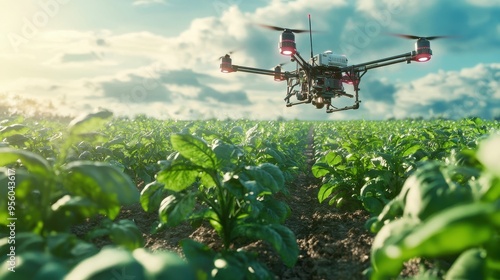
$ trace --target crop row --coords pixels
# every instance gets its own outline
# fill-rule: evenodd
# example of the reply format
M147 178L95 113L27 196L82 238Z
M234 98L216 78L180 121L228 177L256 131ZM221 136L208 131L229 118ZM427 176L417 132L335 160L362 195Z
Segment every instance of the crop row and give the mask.
M118 275L133 276L137 279L162 279L182 274L187 279L248 279L270 279L273 275L253 254L240 249L250 242L261 240L271 245L286 265L293 266L297 259L298 249L294 233L283 224L291 209L280 197L288 194L288 187L300 171L307 172L304 155L309 131L314 130L315 163L311 173L322 180L317 200L345 209L364 209L373 215L366 226L376 234L372 249L372 267L366 272L373 280L396 277L405 261L415 257L433 258L452 255L452 268L429 273L444 274L451 279L479 273L486 278L497 278L500 261L498 253L500 177L497 148L500 140L491 135L500 128L498 123L478 119L421 121L270 122L209 120L201 122L163 121L140 116L133 119L112 117L111 112L103 111L73 120L69 125L44 121L36 122L15 117L0 122L0 249L3 266L0 278L72 278L112 278ZM188 221L194 226L207 225L213 228L221 240L222 249L216 251L203 244L188 239L181 242L185 260L170 252L152 252L145 250L143 236L132 220L117 220L121 207L139 203L145 212L158 212L158 221L153 227L158 232ZM97 216L102 217L101 222L80 239L71 229ZM96 238L108 238L114 245L100 249L92 241Z
M365 272L372 279L388 279L397 277L401 271L405 262L415 257L424 257L435 261L434 268L423 272L425 279L498 279L500 275L499 237L500 229L500 156L499 152L500 138L497 133L500 127L497 122L486 122L476 118L457 121L411 121L371 122L346 122L316 126L315 148L317 160L312 170L314 175L323 179L318 195L319 202L327 200L336 207L364 208L373 215L366 226L376 234L371 254L372 267Z
M295 236L283 223L290 213L289 205L275 196L279 193L288 193L287 184L304 165L303 152L308 126L281 122L252 122L248 121L220 122L216 121L192 122L161 121L143 117L133 119L114 119L110 112L102 111L73 121L67 126L55 123L33 123L15 118L3 121L0 136L3 140L0 150L0 180L2 195L0 201L0 259L3 264L0 278L13 279L38 277L43 279L78 278L112 278L118 275L133 276L137 279L159 279L179 277L180 272L187 279L235 279L235 275L250 279L272 278L271 272L257 260L256 255L238 249L247 243L258 240L267 241L276 251L286 265L293 266L298 256L298 249ZM144 249L144 238L132 220L117 220L121 207L139 203L146 212L157 211L159 231L186 221L197 227L205 221L220 235L224 248L215 252L203 244L188 239L181 242L187 262L170 252L152 253ZM71 229L97 216L102 217L100 224L90 230L84 238L78 238ZM100 249L91 241L96 238L107 238L115 245ZM15 218L15 226L8 222Z

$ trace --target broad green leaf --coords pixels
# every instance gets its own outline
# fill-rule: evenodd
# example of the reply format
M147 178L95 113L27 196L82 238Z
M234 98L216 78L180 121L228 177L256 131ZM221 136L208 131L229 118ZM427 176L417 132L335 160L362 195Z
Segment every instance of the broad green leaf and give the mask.
M145 268L145 272L149 280L150 279L168 279L189 280L193 280L197 279L195 273L191 267L177 255L171 252L161 251L152 253L142 248L138 248L132 252L134 257Z
M341 163L343 160L343 156L334 151L330 151L329 153L325 155L325 161L328 165L332 167L337 165Z
M55 258L48 254L40 252L27 252L22 254L16 255L16 263L14 269L15 273L9 270L10 264L4 261L0 267L0 279L10 280L27 279L62 279L67 274L68 270L65 264L60 260Z
M173 134L170 136L173 148L179 152L183 156L188 159L194 164L200 166L204 168L212 169L216 169L219 167L217 158L215 154L202 139L188 134Z
M246 131L245 136L247 139L248 140L250 138L255 136L259 134L259 126L257 123L256 125Z
M16 232L15 247L15 251L16 255L28 252L42 252L45 247L45 239L38 234L30 232ZM0 240L0 252L6 252L6 254L0 256L0 262L2 262L8 258L7 256L10 252L10 248L13 244L9 244L9 237L5 237Z
M290 215L291 211L289 207L285 202L274 199L264 199L262 202L263 206L261 211L259 213L259 218L263 220L268 223L283 223L289 215Z
M113 114L111 111L103 110L98 112L80 116L71 121L69 125L70 134L74 135L83 134L93 132L97 129L104 125L105 123L109 121Z
M273 279L274 275L261 263L253 253L245 252L243 249L238 251L228 251L218 255L214 261L215 270L212 270L214 278L219 279Z
M19 169L15 170L15 177L8 169L0 167L0 196L0 225L6 225L11 222L7 219L14 216L18 219L16 225L16 231L20 232L27 231L40 232L45 222L44 216L48 214L49 201L51 181L46 181L40 175L31 173L23 169ZM11 205L13 201L16 205Z
M159 210L160 221L170 226L175 226L183 221L187 220L194 209L196 198L195 193L191 193L187 194L179 194L171 195L165 198L161 203Z
M264 163L258 166L261 169L265 171L272 176L277 185L278 189L278 190L282 190L284 187L285 180L282 172L276 165L268 163Z
M235 178L231 178L231 179L224 182L222 186L226 189L237 199L243 199L249 196L249 192L247 192L248 188L239 180ZM260 193L255 193L254 196L258 195ZM245 181L243 182L247 182L249 181Z
M43 158L37 154L25 150L21 150L10 148L0 148L0 166L4 166L16 163L19 159L23 165L32 173L36 174L44 178L48 179L53 177L53 173L52 168L48 162Z
M404 214L406 216L416 217L422 220L424 220L435 213L437 213L446 208L454 205L468 203L473 200L472 192L469 186L462 186L456 183L451 180L453 169L443 167L441 163L428 162L422 166L411 176L404 182L403 189L408 189L406 196Z
M228 144L218 139L213 142L212 148L217 158L220 162L220 167L225 168L223 169L228 169L233 165L233 161L235 161L238 157L242 155L242 152L235 145L229 144ZM228 171L230 170L226 170L224 171Z
M65 195L54 203L52 207L53 212L46 224L46 229L50 229L54 231L67 231L74 225L85 221L85 219L93 217L99 213L101 207L93 201L91 199L78 196Z
M45 236L46 247L46 251L57 257L61 259L66 259L69 265L73 265L77 263L82 256L89 256L93 254L98 252L98 249L92 244L84 241L78 238L72 233L61 232L59 233L54 233L46 237Z
M485 274L486 262L486 252L482 249L477 248L473 248L463 252L453 263L449 270L448 270L444 279L446 280L465 279L487 279Z
M319 203L321 203L331 195L334 190L338 187L339 183L337 180L329 180L328 182L322 185L318 193L318 197Z
M282 157L279 152L280 151L274 150L276 149L268 148L267 147L263 149L262 152L268 155L272 158L273 158L275 163L279 165L283 164L284 161Z
M403 214L404 208L404 204L401 198L400 197L396 197L396 198L390 201L386 204L377 218L377 221L373 223L371 228L369 229L373 232L378 232L387 220L393 220L402 216Z
M74 244L70 252L72 257L71 258L71 262L69 262L73 264L77 264L79 263L85 259L94 255L100 251L100 249L96 247L93 243L89 243L84 241L80 239L78 239L76 243L77 244Z
M491 202L500 199L500 177L494 175L488 172L484 172L486 173L483 173L479 181L480 187L481 187L480 192L480 196L482 201L489 201Z
M363 205L365 209L369 212L373 214L379 214L382 210L384 206L384 205L383 201L375 197L363 197L362 200Z
M114 219L118 213L121 205L127 205L139 202L139 193L136 187L132 182L129 177L122 173L115 167L105 163L81 161L77 161L64 166L64 178L65 188L69 191L79 196L93 200L105 213L109 215L111 219Z
M263 196L261 195L269 194L264 187L254 180L242 179L240 176L239 181L241 184L246 190L245 194L244 195L244 199L248 200L249 201L254 201L256 200L258 196Z
M283 174L280 169L276 165L265 163L258 166L251 166L247 167L244 173L257 182L261 186L266 190L273 192L271 193L276 193L282 190L284 186L284 179Z
M10 136L9 136L4 139L4 141L8 142L9 144L15 146L19 146L23 147L25 143L29 141L31 139L21 134L14 134Z
M298 258L299 250L294 233L288 228L282 225L276 224L242 224L233 229L235 235L238 236L256 240L261 240L269 242L273 247L286 265L290 267L294 265Z
M495 203L474 203L448 208L432 216L424 223L418 224L418 220L405 218L396 220L384 225L375 238L372 247L372 264L381 276L380 279L397 276L401 270L404 262L415 257L427 257L431 258L447 256L460 253L470 248L486 245L497 234L496 229L500 224L500 202Z
M399 273L403 267L404 262L400 256L401 252L399 251L394 252L393 255L396 253L400 254L391 258L391 252L387 250L392 246L401 242L413 229L416 225L417 221L412 219L404 218L402 219L398 219L384 225L375 237L372 244L370 260L374 271L374 275L372 275L372 279L386 279L395 278Z
M160 183L164 184L165 189L171 190L177 192L179 192L187 188L197 181L200 173L199 166L180 163L182 164L174 164L159 172L157 175L156 181Z
M22 124L13 124L8 126L7 126L0 129L0 137L4 138L16 134L23 134L29 131L31 129L27 126Z
M100 252L93 256L82 261L67 274L65 279L100 279L104 280L113 279L136 279L138 280L145 279L145 269L133 256L131 252L125 249L109 247L107 248L103 248Z
M404 260L417 256L422 256L435 257L458 253L468 248L480 246L496 235L496 229L500 224L500 201L494 203L472 203L448 208L432 216L424 223L405 238L402 243L397 245L401 247Z
M316 162L312 167L312 173L314 177L319 178L320 178L330 173L331 173L331 168L328 164L321 162Z
M79 222L86 218L90 218L97 214L99 209L98 205L88 198L76 196L65 195L56 201L50 208L54 211L54 220L50 222L57 224L59 223L67 217L70 222Z
M208 278L211 274L211 272L214 267L214 260L216 256L216 253L210 249L207 245L200 243L190 239L185 239L180 241L180 245L186 258L188 262L195 270L198 279L210 279Z
M477 152L477 158L485 167L488 170L494 174L498 177L500 177L500 148L499 150L500 144L500 135L496 135L488 138L482 141Z
M402 154L403 157L410 156L408 155L413 155L415 153L420 149L421 149L421 145L419 144L415 144L405 149L404 150Z
M110 233L109 238L116 244L124 247L130 250L134 250L134 249L142 247L144 244L144 240L142 234L133 221L129 220L120 220L111 224Z
M384 190L379 188L384 186L373 180L369 180L360 190L360 197L366 197L370 196L370 197L374 196L378 193L382 192Z
M140 197L140 202L143 209L147 212L151 212L156 210L160 207L161 202L164 198L164 184L155 181L146 185L141 192Z

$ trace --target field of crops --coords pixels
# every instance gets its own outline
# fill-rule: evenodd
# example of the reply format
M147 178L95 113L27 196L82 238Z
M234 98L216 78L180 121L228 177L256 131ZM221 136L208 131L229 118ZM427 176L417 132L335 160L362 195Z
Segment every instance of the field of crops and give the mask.
M393 279L398 277L425 277L429 279L500 279L500 123L473 118L454 121L444 120L341 121L327 122L226 120L188 121L159 120L141 116L132 119L115 117L107 110L74 119L69 123L53 120L36 120L10 115L0 121L0 279L364 279Z

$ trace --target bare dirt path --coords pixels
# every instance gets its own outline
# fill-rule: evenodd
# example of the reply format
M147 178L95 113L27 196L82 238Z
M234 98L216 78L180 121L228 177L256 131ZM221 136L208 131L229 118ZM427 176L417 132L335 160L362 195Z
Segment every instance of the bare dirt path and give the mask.
M368 214L362 211L349 212L338 210L327 203L319 204L317 197L320 181L312 176L311 169L314 159L313 141L314 132L311 127L308 138L308 147L305 152L307 160L307 168L299 176L297 181L290 189L291 194L287 201L292 211L291 217L287 220L286 224L296 235L300 250L299 260L294 268L284 268L280 271L273 269L280 279L364 279L362 273L369 265L369 254L373 236L364 227L365 221L369 218Z

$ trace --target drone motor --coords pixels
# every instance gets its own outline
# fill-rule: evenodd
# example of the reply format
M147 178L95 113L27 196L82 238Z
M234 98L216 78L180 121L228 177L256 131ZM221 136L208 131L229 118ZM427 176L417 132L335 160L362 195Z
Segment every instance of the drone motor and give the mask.
M293 32L287 29L286 28L280 36L279 46L279 50L282 55L290 56L295 54L297 52L295 40L295 36Z
M220 66L221 72L225 73L229 73L234 71L232 67L232 60L229 55L230 54L226 54L226 55L221 57L221 62Z
M420 62L426 62L430 60L432 55L432 51L430 47L430 41L424 38L420 38L416 41L415 46L416 55L415 57L415 61Z

